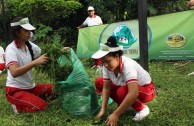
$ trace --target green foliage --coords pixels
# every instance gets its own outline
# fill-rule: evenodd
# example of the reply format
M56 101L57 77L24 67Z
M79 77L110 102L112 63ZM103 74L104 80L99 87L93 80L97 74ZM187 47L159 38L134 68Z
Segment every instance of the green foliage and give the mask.
M91 5L95 7L95 10L99 16L101 16L104 21L108 23L117 22L117 21L121 21L129 19L136 17L137 13L137 1L135 0L116 0L112 1L108 0L98 1L100 0L95 0L89 1L91 0L86 0L84 1L88 2L90 6Z
M4 41L0 39L0 46L4 48L4 50L5 50L8 43L7 41Z
M73 39L77 38L77 34L72 34L77 32L74 31L74 30L69 27L62 27L58 29L53 29L52 27L44 25L45 24L38 23L40 24L37 24L38 29L37 27L36 33L34 37L36 38L36 41L37 43L42 42L47 42L45 43L52 41L50 40L54 41L58 41L59 43L63 42L64 45L63 46L75 47L75 43L77 42L72 42L72 38ZM58 40L55 40L56 39Z
M72 65L70 57L71 56L69 50L64 50L63 44L65 44L60 41L60 37L57 33L50 38L52 39L48 42L44 43L43 42L39 44L41 48L42 54L44 54L46 53L49 58L49 63L48 63L45 65L37 66L37 70L47 75L50 79L56 83L58 81L62 81L66 80L69 74L71 73L72 69ZM65 59L69 61L69 63L67 64L63 64L62 66L59 60L62 56L68 57Z
M187 10L188 8L186 6L186 0L167 0L160 2L162 1L152 0L148 0L148 8L149 16L156 15L160 15L165 14L178 12Z
M48 25L52 25L50 24L55 23L57 24L59 20L63 19L64 20L70 15L75 13L77 9L78 9L82 6L81 5L78 1L74 0L35 0L10 0L9 4L9 8L11 11L15 16L20 15L24 15L32 18L33 24L40 23L40 22L45 24Z
M102 0L95 0L89 1L91 0L84 0L90 5L94 6L96 11L99 16L101 16L104 22L110 23L127 20L134 19L136 19L138 16L138 0L113 0L115 1L106 0L100 1ZM160 2L162 1L154 0L147 0L147 6L148 16L158 15L172 13L187 10L186 4L186 0L167 0Z
M53 31L53 29L51 27L43 25L44 24L39 24L39 27L35 36L36 37L36 41L38 42L42 52L42 54L44 54L46 53L50 60L48 64L39 66L37 68L38 71L43 73L48 76L51 80L55 82L61 80L65 80L70 73L72 69L71 63L61 66L59 62L59 58L63 55L64 55L68 58L70 57L70 52L68 51L63 50L65 41L61 39L60 29L59 31ZM70 61L70 59L67 59L68 60Z
M38 29L36 35L35 33L35 37L37 40L44 39L46 37L49 32L53 31L53 29L51 27L43 25L44 24L39 23L38 25ZM43 41L44 43L44 40Z

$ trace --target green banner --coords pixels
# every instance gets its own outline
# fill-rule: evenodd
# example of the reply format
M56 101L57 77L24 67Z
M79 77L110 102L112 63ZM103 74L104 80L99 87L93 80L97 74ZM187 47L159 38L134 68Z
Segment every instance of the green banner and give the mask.
M153 39L151 45L149 49L149 58L152 59L164 59L179 60L190 59L194 59L194 50L193 52L194 47L193 42L194 44L194 10L190 10L192 11L188 11L176 13L165 15L148 18L148 24L150 25L152 33Z
M186 59L194 59L194 54L192 45L192 41L194 41L194 29L193 25L194 17L194 11L188 11L159 16L152 17L148 18L148 35L149 55L149 59L171 59L175 60ZM113 23L111 24L107 24L98 26L83 28L79 30L77 49L77 56L81 58L90 58L92 54L96 52L99 48L99 43L105 43L108 37L112 35L116 37L119 45L123 45L125 55L131 58L135 59L139 58L139 35L138 20L129 20L131 21Z

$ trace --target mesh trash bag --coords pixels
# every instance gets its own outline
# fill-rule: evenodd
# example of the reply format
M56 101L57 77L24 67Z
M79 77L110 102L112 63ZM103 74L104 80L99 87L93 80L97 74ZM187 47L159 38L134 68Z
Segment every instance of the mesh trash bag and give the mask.
M57 87L56 91L58 92L60 101L61 101L62 107L64 111L73 115L84 115L86 116L95 114L99 109L98 101L97 96L95 92L95 89L90 79L81 62L76 55L72 49L70 49L70 57L68 58L65 56L64 55L59 58L59 62L60 66L64 66L64 65L68 66L72 65L73 67L72 71L68 77L65 81L60 80L59 79L57 83Z

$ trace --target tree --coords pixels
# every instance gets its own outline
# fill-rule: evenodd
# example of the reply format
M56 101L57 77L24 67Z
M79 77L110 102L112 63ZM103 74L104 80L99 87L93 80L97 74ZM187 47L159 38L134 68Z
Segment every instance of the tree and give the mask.
M76 12L76 10L80 8L81 7L81 3L80 3L76 0L10 0L9 5L9 7L14 16L23 15L30 17L34 25L35 25L39 22L43 23L45 25L56 25L58 24L60 20L64 20L70 15Z
M138 14L137 5L137 0L116 0L112 1L108 0L84 0L89 3L87 4L93 6L94 6L95 9L98 15L100 15L105 23L110 23L127 20L136 19L137 19ZM148 13L147 12L148 16L158 15L171 13L181 11L187 10L185 2L187 1L185 0L166 0L162 1L154 0L147 0L147 5L148 5L147 9Z

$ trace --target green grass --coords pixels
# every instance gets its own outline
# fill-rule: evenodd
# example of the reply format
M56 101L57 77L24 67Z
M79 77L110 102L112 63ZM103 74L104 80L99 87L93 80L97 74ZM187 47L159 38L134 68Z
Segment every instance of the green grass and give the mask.
M157 95L153 101L148 104L151 112L148 117L140 122L133 122L132 119L135 113L132 111L128 111L120 117L119 126L193 126L194 124L194 76L187 76L187 74L194 71L194 63L190 61L180 61L174 62L160 61L156 62L153 61L149 63L150 67L150 73L152 77L156 87ZM27 113L23 114L15 115L12 111L10 104L6 101L5 96L4 88L6 81L6 74L2 74L4 75L0 75L0 126L8 126L6 125L15 126L92 126L91 122L94 116L88 117L80 117L74 116L67 114L61 109L59 101L55 100L49 103L49 107L45 110L40 112L34 113ZM42 75L36 75L36 82L39 83L44 81L49 82L49 79L48 79ZM91 77L91 81L95 81L95 71L90 69L90 67L86 67L88 73ZM110 114L117 107L114 103L109 106L107 114ZM89 66L88 63L84 63L85 66Z

